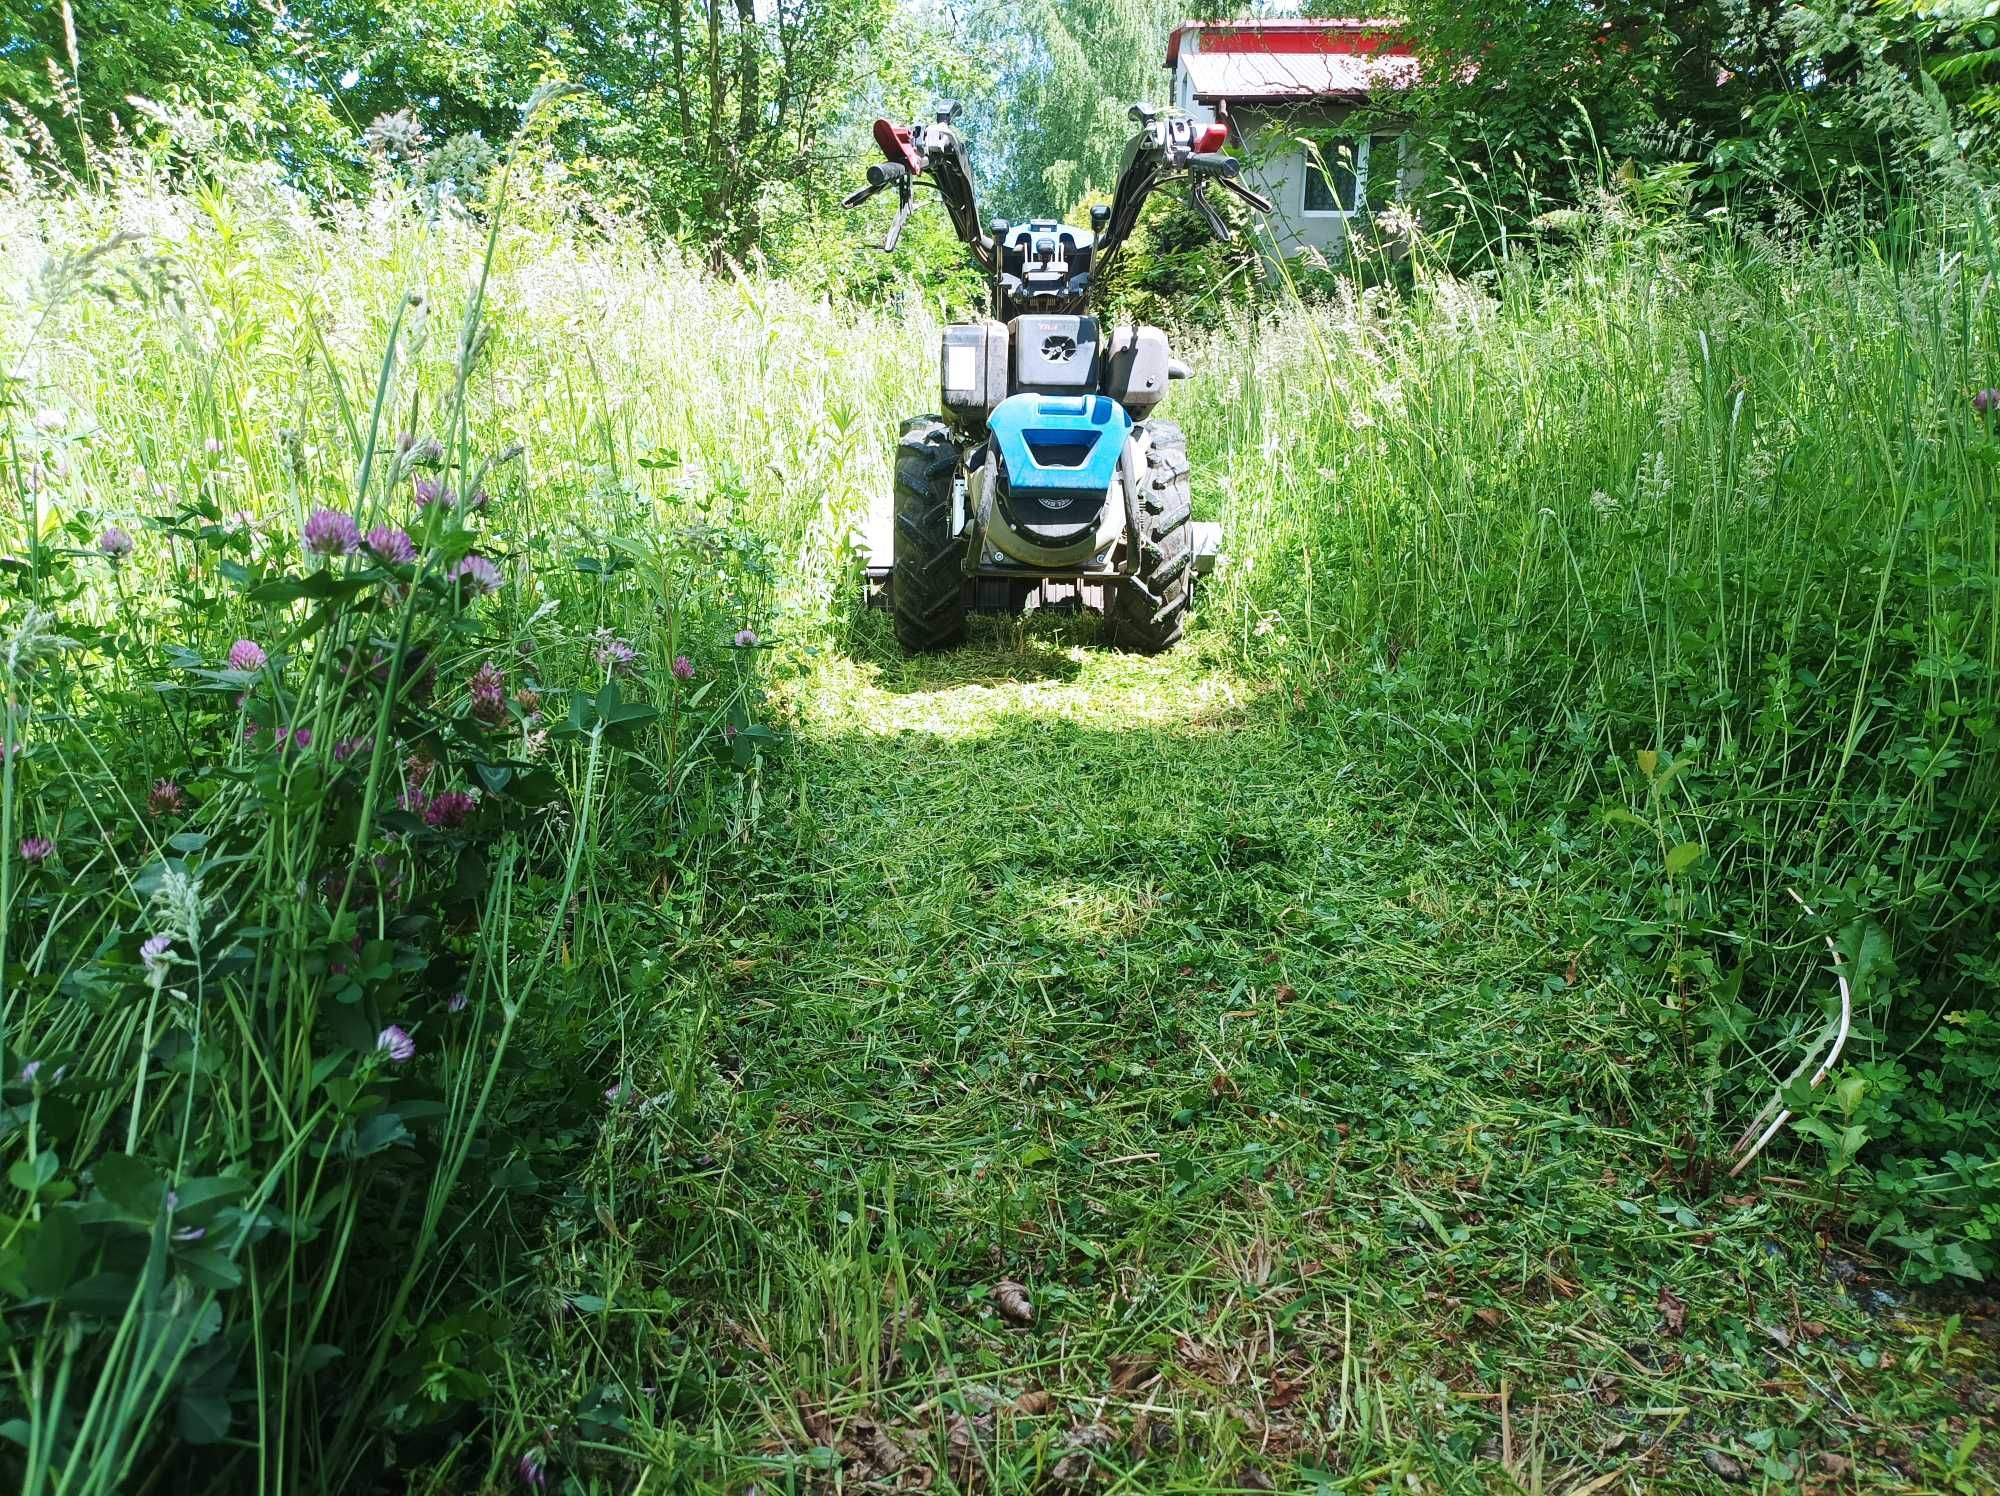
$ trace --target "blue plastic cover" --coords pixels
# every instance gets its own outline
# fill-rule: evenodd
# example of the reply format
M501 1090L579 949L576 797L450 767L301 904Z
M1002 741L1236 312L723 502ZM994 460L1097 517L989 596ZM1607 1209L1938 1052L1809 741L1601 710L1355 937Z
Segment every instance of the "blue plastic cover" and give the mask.
M989 436L997 445L1011 490L1103 494L1113 481L1133 421L1118 402L1105 395L1065 396L1021 394L1002 400L988 420Z

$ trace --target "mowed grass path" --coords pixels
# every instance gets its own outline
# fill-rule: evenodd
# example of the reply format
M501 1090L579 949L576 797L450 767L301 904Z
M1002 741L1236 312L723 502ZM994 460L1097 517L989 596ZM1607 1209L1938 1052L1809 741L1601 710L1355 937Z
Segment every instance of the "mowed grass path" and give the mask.
M639 1373L664 1399L655 1457L665 1478L720 1489L1506 1489L1943 1488L1966 1431L1990 1419L1992 1360L1977 1318L1955 1331L1819 1238L1783 1182L1727 1186L1712 1160L1693 1066L1659 1062L1663 1033L1572 964L1552 890L1329 741L1287 723L1283 704L1194 646L1160 661L1105 651L1074 626L982 624L971 648L935 659L898 659L871 619L853 655L825 658L797 701L782 827L740 852L741 908L721 921L674 1071L687 1108L668 1149L643 1125L619 1149L622 1233L676 1328Z

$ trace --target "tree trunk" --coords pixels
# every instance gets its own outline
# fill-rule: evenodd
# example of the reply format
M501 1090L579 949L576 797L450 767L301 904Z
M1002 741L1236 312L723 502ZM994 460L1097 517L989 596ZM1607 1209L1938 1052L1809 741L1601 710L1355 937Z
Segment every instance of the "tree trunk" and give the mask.
M739 261L756 242L759 227L757 211L760 183L755 180L755 147L761 109L759 65L760 37L756 24L754 0L736 0L738 23L737 87L739 92L737 135L729 174L734 194L731 237Z
M670 0L669 11L675 94L683 150L692 145L693 132L685 50L685 0Z

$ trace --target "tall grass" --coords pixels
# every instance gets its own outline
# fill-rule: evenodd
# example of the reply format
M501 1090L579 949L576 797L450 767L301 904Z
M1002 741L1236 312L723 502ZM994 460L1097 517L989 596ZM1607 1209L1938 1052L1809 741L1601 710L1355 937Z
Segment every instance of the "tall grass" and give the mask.
M2000 431L1976 392L2000 380L2000 333L1991 268L1958 237L1813 245L1731 234L1644 234L1606 225L1584 243L1472 283L1436 276L1237 343L1184 408L1216 467L1237 564L1227 598L1242 647L1310 696L1356 743L1426 773L1456 803L1467 830L1511 844L1527 877L1582 875L1576 972L1648 995L1665 1039L1715 1071L1721 1127L1782 1080L1837 1174L1868 1148L1868 1215L1928 1272L1990 1272L2000 1178L1995 1132L1994 938L2000 888L2000 515L1993 486ZM1860 1015L1843 1084L1810 1098L1792 1072L1836 1018L1821 934L1834 934L1851 965Z
M557 1172L622 1071L623 984L578 944L652 903L700 896L706 849L755 828L765 748L756 660L826 615L861 500L887 472L872 433L911 385L920 330L826 309L768 282L716 282L626 236L586 234L536 191L488 225L388 195L321 215L262 173L171 186L131 159L88 187L0 200L0 370L5 370L5 753L0 795L0 1045L9 1193L0 1256L8 1329L4 1425L24 1490L120 1490L166 1446L174 1489L350 1487L387 1436L410 1449L495 1392L479 1304L542 1170Z

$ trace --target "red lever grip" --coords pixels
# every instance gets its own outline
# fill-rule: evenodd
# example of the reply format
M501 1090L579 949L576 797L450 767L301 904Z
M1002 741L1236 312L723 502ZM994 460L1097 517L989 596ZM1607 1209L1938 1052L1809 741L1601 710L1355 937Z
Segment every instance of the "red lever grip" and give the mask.
M874 140L888 161L902 165L914 176L923 172L924 163L914 144L910 128L896 125L884 118L877 118L873 127Z

